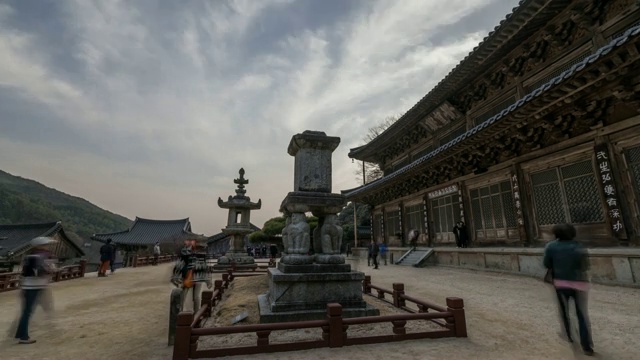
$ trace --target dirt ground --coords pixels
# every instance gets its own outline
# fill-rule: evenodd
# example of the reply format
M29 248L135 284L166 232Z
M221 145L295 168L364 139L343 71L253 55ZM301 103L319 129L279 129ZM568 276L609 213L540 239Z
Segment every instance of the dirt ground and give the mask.
M273 354L252 355L251 359L321 359L328 358L357 360L432 359L583 359L582 355L558 337L560 328L554 294L539 280L505 274L477 272L455 269L434 267L423 269L393 266L381 266L380 270L374 270L362 262L350 260L354 267L372 276L374 284L390 288L393 282L404 282L406 294L443 304L447 296L462 297L465 301L469 338L463 339L423 340ZM39 341L32 345L14 345L12 341L0 343L0 359L50 359L54 360L85 359L170 359L171 348L166 347L169 297L172 286L168 282L171 264L161 266L119 270L115 275L105 279L98 279L91 273L87 278L52 284L56 316L51 322L43 321L42 311L38 310L32 323L31 336ZM625 360L640 359L640 289L625 288L595 285L590 295L589 308L597 359ZM19 311L18 292L0 293L0 335L6 335Z

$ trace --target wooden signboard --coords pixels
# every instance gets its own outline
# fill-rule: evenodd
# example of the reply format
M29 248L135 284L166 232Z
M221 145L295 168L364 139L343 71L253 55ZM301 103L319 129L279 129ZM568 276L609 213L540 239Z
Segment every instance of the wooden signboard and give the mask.
M619 238L623 236L624 232L624 227L619 202L618 193L611 168L611 164L609 152L606 143L595 146L596 161L598 174L597 179L604 194L607 208L607 216L614 235Z

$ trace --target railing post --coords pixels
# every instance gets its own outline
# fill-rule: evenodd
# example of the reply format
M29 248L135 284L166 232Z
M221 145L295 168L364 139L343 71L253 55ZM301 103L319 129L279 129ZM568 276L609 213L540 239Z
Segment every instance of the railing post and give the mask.
M367 294L371 294L371 286L370 288L371 282L371 277L370 275L366 275L364 280L363 281L363 293Z
M134 255L133 260L133 266L134 268L138 266L138 255Z
M222 284L224 289L228 289L229 283L229 275L227 274L222 274L222 280L223 284Z
M204 315L207 318L211 316L211 312L213 304L213 292L209 290L206 290L202 292L201 306L202 307L206 304L208 305L207 309Z
M216 300L219 301L223 298L222 297L224 291L222 285L223 281L221 280L215 280L214 283L214 291L217 290L218 290L216 297Z
M463 299L455 297L446 298L447 307L447 311L453 314L455 337L467 337L466 321L465 316Z
M256 333L258 338L257 341L257 346L265 346L269 345L269 336L271 332L272 331L257 331Z
M229 282L233 281L234 277L232 268L227 270L228 276L228 280Z
M80 265L79 271L80 269L79 277L84 277L86 272L86 267L87 261L86 259L82 259L81 258L79 266Z
M175 341L173 353L173 360L188 360L190 356L191 334L191 325L194 319L194 313L190 311L179 313L177 318L176 329Z
M57 269L56 273L55 271L53 282L58 282L60 281L61 273L62 269Z
M181 296L182 290L178 288L172 290L170 300L170 313L169 322L168 341L168 345L171 346L175 344L176 330L178 314L180 313L181 309Z
M394 306L400 308L400 307L404 307L406 305L405 300L402 296L403 294L404 296L404 284L400 283L393 283L393 302Z
M327 311L329 323L329 347L333 348L338 347L343 347L346 335L343 329L342 306L337 303L328 303L327 306Z

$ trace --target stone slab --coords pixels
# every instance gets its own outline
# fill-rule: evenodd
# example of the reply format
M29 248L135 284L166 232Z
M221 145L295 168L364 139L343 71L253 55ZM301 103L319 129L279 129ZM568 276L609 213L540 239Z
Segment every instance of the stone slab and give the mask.
M351 273L351 264L315 264L297 265L293 265L285 264L279 261L277 267L281 272L286 273L302 273L300 274L309 273Z
M323 216L327 214L336 214L340 212L346 203L347 201L345 195L337 194L314 192L303 192L295 191L287 194L280 207L280 212L297 213L303 213L310 212L316 216Z
M284 273L276 268L268 268L270 311L275 312L313 310L322 310L326 308L326 304L334 302L350 308L363 308L367 305L362 298L362 282L364 278L364 273L360 272L326 273Z
M258 300L260 313L260 323L292 322L297 321L322 320L327 319L326 304L324 309L297 311L271 312L268 294L263 294L258 296ZM372 316L379 316L380 314L379 310L367 303L364 303L367 305L363 308L353 308L343 307L343 318L348 318Z
M616 280L620 282L627 283L634 283L634 278L630 262L628 258L616 257L612 257L612 263L616 276Z

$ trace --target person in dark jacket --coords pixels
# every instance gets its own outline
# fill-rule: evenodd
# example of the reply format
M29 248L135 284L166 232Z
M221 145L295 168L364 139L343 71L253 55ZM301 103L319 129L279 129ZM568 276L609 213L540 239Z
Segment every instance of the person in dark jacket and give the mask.
M105 244L100 247L100 255L101 265L98 273L98 277L107 277L106 273L110 266L111 259L113 254L112 246L111 245L112 239L107 239Z
M15 336L18 340L20 344L32 344L37 341L29 337L29 322L33 311L39 302L46 310L51 306L47 304L41 302L43 301L47 302L51 300L45 297L50 278L55 269L46 262L49 257L48 246L56 240L45 237L39 237L31 240L30 244L33 249L30 254L25 257L22 268L21 292L22 298L22 311Z
M111 244L112 248L112 252L110 262L110 267L111 273L112 275L115 271L115 265L117 253L117 248L116 244L113 243Z
M367 260L368 262L368 266L371 266L371 262L373 258L373 249L375 245L375 244L374 240L371 240L367 248L368 252L368 256Z
M458 248L467 248L468 246L468 237L467 230L465 225L462 221L458 221L460 222L457 222L452 231L454 233L456 240L456 244Z
M584 354L590 356L594 354L587 309L587 304L589 285L587 274L589 264L586 249L575 240L576 234L576 228L569 224L562 224L553 226L553 233L557 239L546 244L543 260L544 266L552 272L552 281L555 288L560 310L561 319L569 342L573 342L567 310L569 300L573 299L579 326L580 341Z
M379 269L378 264L378 256L380 252L380 246L376 243L374 241L372 249L372 255L374 267L374 269Z

